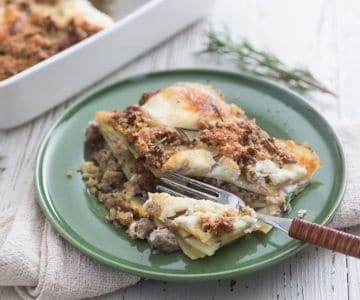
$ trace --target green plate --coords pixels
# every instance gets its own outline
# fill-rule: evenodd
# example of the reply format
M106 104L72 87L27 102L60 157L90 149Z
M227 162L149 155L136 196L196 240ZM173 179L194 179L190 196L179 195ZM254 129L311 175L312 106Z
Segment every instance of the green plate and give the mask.
M124 231L107 224L104 220L106 210L93 196L89 194L79 173L75 171L85 159L87 151L84 141L84 129L97 110L123 110L126 106L136 103L143 92L156 90L180 81L207 83L222 90L227 101L235 103L244 109L249 116L256 118L257 122L272 135L281 138L289 138L300 142L308 141L318 154L322 163L322 168L318 171L310 185L292 202L293 209L287 216L294 217L299 209L307 209L306 219L323 225L330 221L343 197L346 174L343 151L337 136L324 118L299 96L270 82L238 74L220 71L191 69L158 72L137 76L114 83L104 88L93 91L82 97L63 114L46 136L40 148L37 159L35 176L39 202L46 216L56 230L67 240L81 251L97 260L121 270L149 278L167 280L205 280L231 277L260 269L285 259L303 247L303 243L292 239L277 230L273 230L267 235L255 234L239 240L219 250L214 256L192 261L180 252L169 254L157 253L151 250L145 242L131 240ZM67 169L74 170L73 178L66 178Z

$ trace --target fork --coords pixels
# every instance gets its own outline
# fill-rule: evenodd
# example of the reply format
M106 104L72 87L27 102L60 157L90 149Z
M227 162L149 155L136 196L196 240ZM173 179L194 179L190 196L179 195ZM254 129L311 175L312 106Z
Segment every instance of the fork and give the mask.
M355 257L360 258L360 237L355 235L350 234L321 225L296 218L292 219L265 215L257 213L257 217L262 221L269 224L287 234L291 237L312 244L338 252ZM240 209L246 206L245 202L236 195L232 193L211 185L177 173L168 173L165 177L161 177L160 181L166 185L157 185L157 190L178 197L191 197L201 199L209 200L230 206L234 208Z

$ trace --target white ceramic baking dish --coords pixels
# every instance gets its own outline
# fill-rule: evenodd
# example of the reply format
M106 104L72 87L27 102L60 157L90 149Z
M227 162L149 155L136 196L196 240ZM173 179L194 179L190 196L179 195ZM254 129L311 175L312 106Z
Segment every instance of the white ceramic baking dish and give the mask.
M108 74L151 48L188 25L205 15L214 0L123 0L118 3L119 7L115 19L120 18L114 25L34 66L7 79L0 82L0 129L5 129L17 126L37 116L55 106L88 87ZM136 9L125 16L121 15L131 7Z

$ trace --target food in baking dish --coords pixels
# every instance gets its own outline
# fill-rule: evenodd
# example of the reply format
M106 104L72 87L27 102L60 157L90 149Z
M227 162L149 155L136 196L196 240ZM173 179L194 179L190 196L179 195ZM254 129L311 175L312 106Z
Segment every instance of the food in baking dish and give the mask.
M5 79L24 70L37 63L44 60L49 57L113 24L112 19L95 8L86 0L0 0L0 80Z
M152 227L144 236L153 247L162 249L160 244L156 243L163 235L172 238L185 254L194 259L213 254L219 247L247 233L260 230L266 233L270 227L257 220L255 210L266 214L277 215L288 209L290 199L304 188L320 165L317 155L307 144L299 144L291 140L282 140L272 137L262 129L236 105L226 103L221 92L210 86L193 83L178 83L157 91L143 94L138 105L131 105L121 112L97 112L94 121L90 123L86 133L88 142L95 147L92 157L95 162L89 162L84 165L102 169L101 174L89 186L102 202L111 207L109 219L127 226L129 234L133 237L138 237L134 233L138 219L147 219ZM154 191L157 179L169 172L175 172L199 179L233 192L243 199L249 207L239 210L205 200L199 201L194 199L173 197L166 194L147 194ZM110 176L112 180L122 178L123 182L117 184L119 191L114 192L112 182L104 193L104 179L108 178L107 165L101 161L101 151L111 157L111 165L115 164L119 175ZM110 204L108 204L108 194L112 194ZM126 202L128 211L118 207L124 206ZM83 165L83 174L88 178L87 173Z

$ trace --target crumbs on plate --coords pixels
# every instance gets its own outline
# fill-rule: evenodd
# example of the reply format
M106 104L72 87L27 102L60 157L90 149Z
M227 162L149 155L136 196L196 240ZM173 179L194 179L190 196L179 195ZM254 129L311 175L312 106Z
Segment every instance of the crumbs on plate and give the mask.
M299 209L297 213L297 216L300 218L302 218L306 215L307 211L308 210L303 209Z

